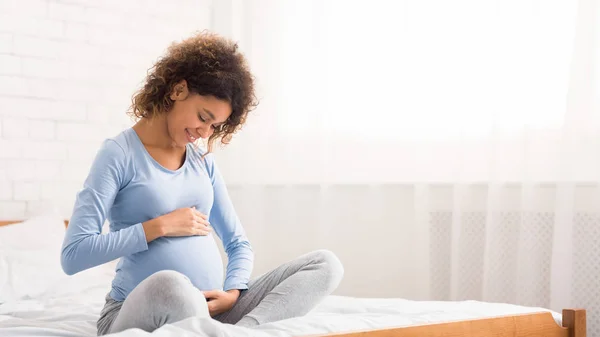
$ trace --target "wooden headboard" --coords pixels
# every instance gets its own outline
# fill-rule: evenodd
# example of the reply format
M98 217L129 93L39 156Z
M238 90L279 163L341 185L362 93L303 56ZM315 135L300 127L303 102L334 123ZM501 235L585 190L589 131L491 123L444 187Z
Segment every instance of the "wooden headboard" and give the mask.
M0 221L0 226L10 225L12 224L19 223L24 221L26 220L3 220L5 221ZM69 222L69 220L64 220L65 227L67 227Z

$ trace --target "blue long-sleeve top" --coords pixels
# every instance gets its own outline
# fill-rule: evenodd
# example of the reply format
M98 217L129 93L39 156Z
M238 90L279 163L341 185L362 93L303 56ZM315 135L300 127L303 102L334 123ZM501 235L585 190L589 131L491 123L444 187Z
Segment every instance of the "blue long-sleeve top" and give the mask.
M152 158L133 129L128 128L116 136L105 140L97 154L82 188L77 195L73 213L62 246L61 262L64 272L71 275L81 271L120 258L109 296L118 301L123 301L134 288L147 277L160 270L175 270L187 276L199 290L223 289L246 289L253 266L253 252L230 199L224 182L211 153L202 158L202 152L187 144L184 164L177 170L166 169ZM209 222L222 242L228 259L224 282L223 264L214 236L160 237L147 244L142 223L183 207L192 207L209 216ZM109 232L102 235L102 227L106 219L110 222Z

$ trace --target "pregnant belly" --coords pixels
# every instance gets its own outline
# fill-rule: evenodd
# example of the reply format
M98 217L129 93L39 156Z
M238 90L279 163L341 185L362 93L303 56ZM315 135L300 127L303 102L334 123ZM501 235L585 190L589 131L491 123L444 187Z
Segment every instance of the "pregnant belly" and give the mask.
M163 270L173 270L181 273L189 278L196 288L203 290L221 289L223 285L223 266L217 245L213 237L209 236L174 237L163 237L151 242L147 251L134 254L124 259L122 264L117 273L117 278L122 277L121 287L128 293L138 284L153 273Z

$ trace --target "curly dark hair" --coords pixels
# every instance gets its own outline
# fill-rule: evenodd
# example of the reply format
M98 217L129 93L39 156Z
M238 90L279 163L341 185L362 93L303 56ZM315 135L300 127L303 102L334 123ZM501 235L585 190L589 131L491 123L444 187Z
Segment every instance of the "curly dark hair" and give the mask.
M251 73L246 60L239 50L237 43L211 32L202 31L178 43L171 44L164 55L149 70L143 87L134 94L128 114L137 119L144 118L151 118L160 114L170 111L174 103L169 97L175 85L182 80L187 80L189 92L206 96L210 96L227 101L231 104L232 112L227 121L208 138L208 152L211 152L215 140L220 139L222 144L228 144L234 133L241 129L246 120L248 112L254 109L258 104L254 90L254 77Z

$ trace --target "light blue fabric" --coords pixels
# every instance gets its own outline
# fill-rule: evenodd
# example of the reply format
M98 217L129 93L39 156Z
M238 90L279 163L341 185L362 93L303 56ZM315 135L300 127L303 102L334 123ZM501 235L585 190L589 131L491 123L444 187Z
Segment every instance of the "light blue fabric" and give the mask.
M123 301L136 285L155 272L163 270L174 270L188 277L194 286L201 290L228 289L246 289L253 266L253 252L227 193L226 187L211 154L202 159L201 153L189 143L186 149L186 158L182 167L174 171L165 168L152 158L133 129L129 128L113 138L105 140L96 156L82 190L77 195L73 213L64 239L60 263L66 273L71 274L120 258L110 294L114 300ZM228 262L224 283L222 262L214 236L162 237L147 244L142 223L180 208L195 206L202 213L209 215L209 222L222 242L228 257ZM110 233L101 234L102 225L107 218L110 224Z

